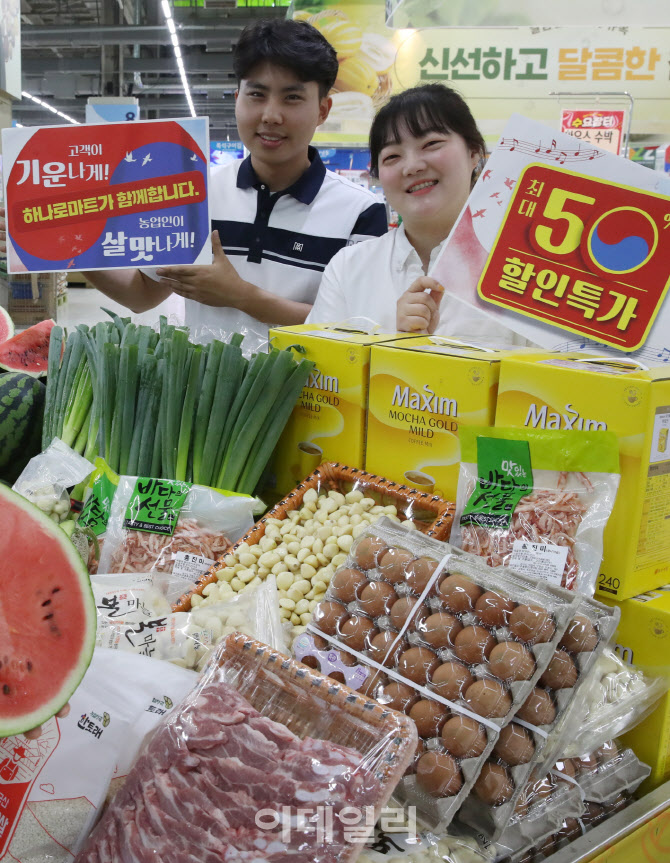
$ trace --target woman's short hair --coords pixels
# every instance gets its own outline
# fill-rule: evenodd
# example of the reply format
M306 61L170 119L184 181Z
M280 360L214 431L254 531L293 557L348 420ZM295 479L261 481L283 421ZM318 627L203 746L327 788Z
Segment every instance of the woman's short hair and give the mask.
M379 110L372 123L369 141L371 157L371 174L378 177L379 158L381 150L389 144L399 142L401 130L407 129L411 135L418 138L430 132L452 132L461 136L471 152L478 153L483 161L486 156L486 145L468 105L459 93L443 84L431 83L406 90L394 96ZM478 165L471 176L473 185L477 175Z

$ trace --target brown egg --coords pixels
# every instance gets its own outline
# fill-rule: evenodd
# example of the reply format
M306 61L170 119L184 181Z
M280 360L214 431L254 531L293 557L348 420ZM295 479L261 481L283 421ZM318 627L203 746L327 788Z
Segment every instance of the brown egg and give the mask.
M482 716L494 718L501 718L507 715L512 705L512 698L504 686L496 681L487 678L474 682L465 692L465 700L472 710Z
M557 843L553 835L548 837L544 840L536 851L535 858L536 860L550 857L557 851Z
M484 764L473 789L477 796L485 803L492 806L500 805L510 799L514 792L514 785L505 768L498 764L490 761Z
M532 785L528 797L530 805L538 802L538 801L547 799L553 793L555 786L550 776L546 775Z
M339 623L348 615L345 606L338 602L330 600L331 601L323 601L314 609L314 613L312 619L312 624L325 633L332 636L336 635Z
M561 829L554 834L554 837L557 842L565 841L570 842L584 834L577 819L569 817L565 819L561 827Z
M463 628L456 636L454 643L454 651L459 659L471 665L476 665L486 660L497 643L495 638L486 628L476 625Z
M367 536L359 540L356 544L353 554L354 559L359 567L364 570L374 569L377 565L378 558L389 549L382 539L372 536Z
M404 775L410 775L416 773L416 768L419 760L421 756L425 751L425 745L422 739L419 737L413 759L412 761L406 770Z
M571 759L563 759L556 762L553 769L555 772L555 779L559 781L567 782L568 780L561 777L556 774L561 774L564 776L569 777L574 779L576 775L575 767Z
M414 559L413 555L404 549L398 548L391 548L380 556L378 564L378 568L382 574L385 580L394 584L404 582L405 578L405 568L408 563Z
M581 817L581 820L589 826L593 826L603 820L606 813L604 807L592 801L585 801L585 811Z
M465 690L475 681L467 667L458 662L448 661L440 665L433 673L431 677L431 684L435 691L442 697L451 701L456 701L463 696Z
M393 604L398 598L393 586L384 581L370 582L360 591L359 598L360 607L363 612L373 618L388 614Z
M362 651L369 645L370 641L378 632L373 622L368 618L361 615L352 615L339 625L339 637L344 644L356 651Z
M442 580L439 586L438 594L443 601L447 609L452 612L461 613L473 609L476 602L482 593L482 590L468 578L461 575L456 574L448 576Z
M359 692L370 698L376 698L378 694L387 683L387 677L382 673L377 671L369 675L364 682L358 689Z
M525 816L528 810L528 802L526 797L523 791L518 798L515 804L513 812L514 816L521 817ZM520 860L519 863L523 863Z
M397 670L399 674L420 685L425 685L429 677L439 664L439 660L433 651L427 648L421 647L413 647L401 654L398 661Z
M536 726L550 725L554 721L556 714L556 709L553 701L550 695L543 689L536 687L519 709L517 714L518 718Z
M315 648L319 650L327 650L329 646L327 641L323 638L314 634L309 634L312 640ZM313 669L318 669L320 664L317 658L313 656L306 656L300 661L305 665Z
M443 726L441 734L444 745L451 754L458 758L478 757L483 753L488 743L487 736L482 726L471 718L459 715L454 715Z
M408 645L405 639L401 639L395 646L389 655L389 650L396 640L398 636L395 631L388 630L380 632L371 639L370 644L366 652L371 659L379 664L384 664L388 666L395 666L400 653L407 649Z
M435 649L453 646L454 640L456 636L463 628L458 618L446 612L439 612L430 615L416 626L417 631L421 634L422 638Z
M391 681L377 695L377 700L382 704L400 712L408 712L409 708L417 701L419 697L416 690L403 683L395 681Z
M568 653L563 650L557 650L539 680L540 684L545 687L556 690L574 686L578 677L578 671L574 662Z
M489 669L497 677L507 682L528 680L533 676L536 667L534 658L532 653L520 643L512 641L498 643L492 650L489 656Z
M597 645L598 641L598 634L596 629L592 622L586 617L582 615L576 615L574 619L571 621L559 643L563 647L569 651L575 653L593 651Z
M419 557L406 565L406 583L415 595L420 595L426 588L438 564L436 560L425 557Z
M599 763L598 756L594 753L587 753L572 759L575 767L579 773L592 773L597 770Z
M515 607L515 603L510 599L501 595L491 591L487 591L480 596L475 605L475 612L482 624L491 627L499 627L507 625L511 613Z
M520 725L513 722L501 729L499 736L494 748L494 754L508 765L513 766L528 763L534 755L535 747L530 733Z
M448 716L448 712L446 708L437 702L429 699L420 699L410 709L408 715L416 724L418 733L420 737L428 738L437 736Z
M617 746L614 740L609 740L600 747L596 749L594 753L601 764L606 763L617 758L619 751Z
M555 631L555 626L551 615L544 609L536 605L518 605L511 614L509 620L509 630L518 639L529 644L542 643L550 641Z
M444 797L456 795L462 786L462 778L458 764L449 754L436 751L429 751L424 753L418 761L416 770L417 784L426 792L438 797Z
M366 574L357 569L343 568L336 572L331 581L329 591L335 598L344 603L348 603L352 602L356 599L359 588L367 584L368 580Z
M390 615L393 626L400 630L404 625L408 617L417 605L416 597L408 596L396 600L391 607ZM409 630L410 632L422 623L428 615L428 610L426 606L421 604L413 614Z

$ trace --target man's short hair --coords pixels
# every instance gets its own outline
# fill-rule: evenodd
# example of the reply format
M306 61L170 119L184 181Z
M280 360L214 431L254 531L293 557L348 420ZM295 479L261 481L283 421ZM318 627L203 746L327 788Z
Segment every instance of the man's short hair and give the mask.
M325 97L333 86L338 72L338 64L336 51L319 31L306 21L289 19L263 19L244 28L234 49L233 69L239 82L248 77L252 69L259 64L265 62L284 67L292 71L303 82L315 81L318 85L320 98Z

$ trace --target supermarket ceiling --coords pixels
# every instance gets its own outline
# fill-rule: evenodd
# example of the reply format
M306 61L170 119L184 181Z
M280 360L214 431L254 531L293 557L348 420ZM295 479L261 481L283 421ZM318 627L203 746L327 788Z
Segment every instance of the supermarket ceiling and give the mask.
M21 0L23 90L48 102L80 122L84 121L85 105L89 96L133 96L138 97L142 119L189 115L189 110L160 0ZM273 5L251 0L247 3L233 0L175 0L173 11L176 31L196 113L209 118L212 139L236 138L233 94L236 84L232 69L232 49L245 25L261 17L283 17L287 10L284 2ZM53 114L26 98L13 104L13 119L28 125L53 124Z

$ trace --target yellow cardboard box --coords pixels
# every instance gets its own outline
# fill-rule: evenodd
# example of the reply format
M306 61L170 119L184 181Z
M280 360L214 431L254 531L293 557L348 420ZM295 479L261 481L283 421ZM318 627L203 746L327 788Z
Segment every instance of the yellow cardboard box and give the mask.
M667 442L670 425L670 368L639 369L634 362L597 357L591 353L568 353L527 355L502 360L495 423L501 426L524 426L532 428L589 430L608 429L618 434L620 450L621 478L616 502L604 534L604 557L596 588L599 595L622 600L670 581L670 447Z
M500 350L490 347L461 345L439 337L419 336L372 346L370 365L370 385L365 466L368 471L455 500L460 462L459 426L463 424L485 426L493 425L499 371L501 358L511 356L523 349Z
M301 356L314 362L315 366L273 454L267 488L267 495L278 498L283 496L323 461L336 461L355 467L363 468L364 458L370 348L372 344L399 338L399 335L374 335L332 325L305 324L270 329L270 345L281 350L297 343L305 349Z
M615 650L625 662L636 665L651 674L659 673L667 676L670 653L670 583L657 590L628 599L620 603L609 600L604 600L609 606L619 605L621 616L616 636ZM652 768L652 772L641 788L639 793L646 793L670 778L670 693L666 693L654 710L644 721L623 736L623 741L634 750L637 756Z

